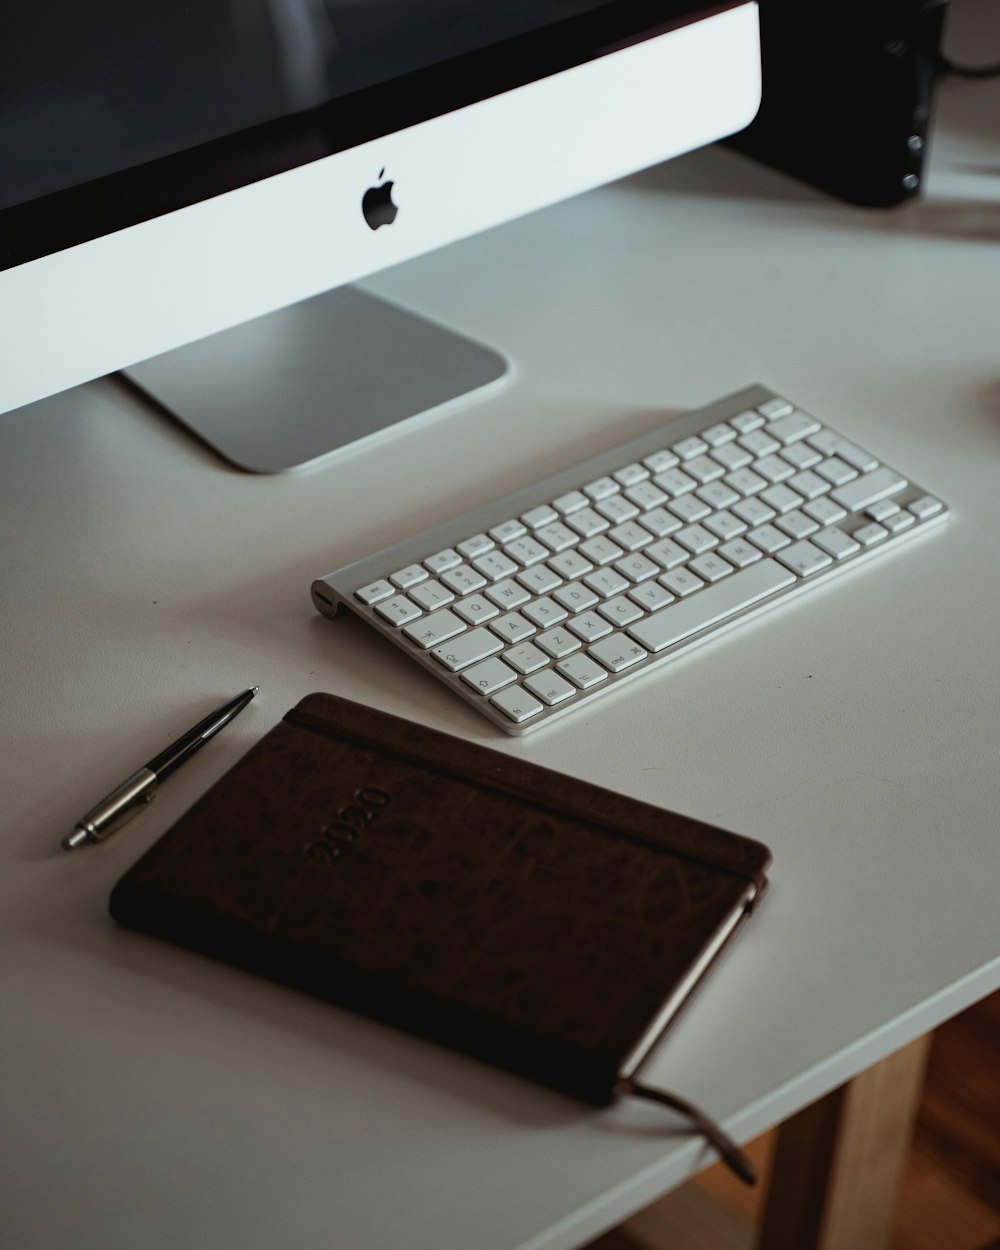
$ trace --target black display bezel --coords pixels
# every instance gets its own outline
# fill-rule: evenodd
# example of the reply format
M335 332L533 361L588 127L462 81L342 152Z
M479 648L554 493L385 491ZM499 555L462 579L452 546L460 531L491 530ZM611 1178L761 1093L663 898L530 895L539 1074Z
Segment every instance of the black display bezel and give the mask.
M276 175L556 73L695 20L741 5L746 0L725 0L693 6L690 0L615 0L572 18L345 96L310 111L278 120L0 211L0 269L8 269Z

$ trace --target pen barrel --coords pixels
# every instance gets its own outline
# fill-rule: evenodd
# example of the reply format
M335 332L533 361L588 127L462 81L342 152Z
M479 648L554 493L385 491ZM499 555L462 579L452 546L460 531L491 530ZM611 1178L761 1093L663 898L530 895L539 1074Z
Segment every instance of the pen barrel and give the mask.
M158 780L157 774L145 766L131 776L82 817L77 826L90 840L101 841L112 833L134 815L139 808L152 800Z

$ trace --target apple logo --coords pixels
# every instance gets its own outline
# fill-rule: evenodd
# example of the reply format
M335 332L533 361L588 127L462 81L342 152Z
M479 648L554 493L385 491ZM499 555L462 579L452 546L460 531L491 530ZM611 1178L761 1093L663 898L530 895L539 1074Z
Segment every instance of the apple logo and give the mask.
M386 180L378 185L370 187L365 193L362 200L362 212L367 224L373 231L383 226L393 224L399 208L392 200L392 189L394 184L392 180ZM380 171L379 178L384 178L385 168Z

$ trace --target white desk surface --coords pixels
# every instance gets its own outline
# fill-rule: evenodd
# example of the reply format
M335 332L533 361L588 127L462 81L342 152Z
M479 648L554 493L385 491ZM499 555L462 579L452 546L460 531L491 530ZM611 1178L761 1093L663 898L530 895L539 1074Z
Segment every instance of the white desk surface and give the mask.
M194 799L306 692L328 689L766 840L775 852L772 894L659 1053L649 1076L701 1102L745 1140L1000 985L1000 759L1000 161L997 83L945 82L926 199L889 213L848 208L720 149L693 155L386 274L371 286L501 347L515 363L506 385L397 433L381 450L355 450L304 474L259 478L235 472L107 381L0 419L3 752L0 907L0 1245L18 1250L314 1249L561 1250L584 1242L704 1166L708 1154L659 1110L634 1105L599 1114L489 1068L113 925L104 910L111 884ZM354 620L323 621L309 606L310 578L385 543L753 380L771 383L943 495L955 511L947 526L788 610L764 616L589 711L516 743L503 737ZM152 808L109 844L63 855L58 839L98 796L218 701L252 682L262 687L253 706L166 785Z

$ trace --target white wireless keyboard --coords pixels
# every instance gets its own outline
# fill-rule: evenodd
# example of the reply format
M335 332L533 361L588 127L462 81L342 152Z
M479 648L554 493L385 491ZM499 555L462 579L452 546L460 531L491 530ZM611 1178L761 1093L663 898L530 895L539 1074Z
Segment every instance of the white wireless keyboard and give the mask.
M755 611L783 602L942 520L944 503L792 403L762 386L752 386L639 437L322 577L311 588L316 607L328 617L346 605L507 733L527 733L661 665L677 653Z

